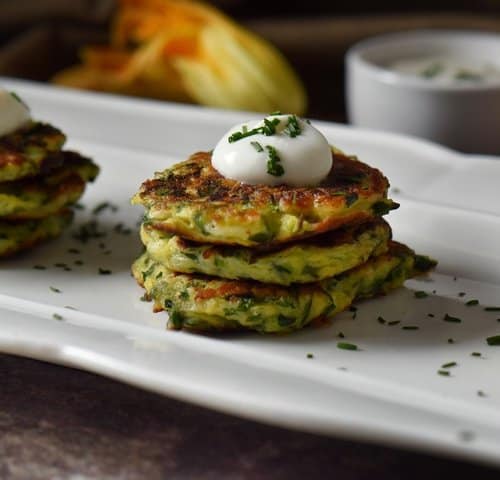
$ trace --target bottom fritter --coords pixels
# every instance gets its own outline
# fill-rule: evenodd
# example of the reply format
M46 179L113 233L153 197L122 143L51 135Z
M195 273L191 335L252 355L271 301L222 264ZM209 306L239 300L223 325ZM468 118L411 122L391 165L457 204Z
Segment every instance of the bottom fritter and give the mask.
M59 236L66 226L70 225L73 215L72 210L63 210L62 212L42 219L32 220L8 221L4 220L0 222L0 257L6 257L30 248L46 240Z
M433 260L416 254L406 246L390 241L388 252L372 258L363 264L342 274L315 283L286 287L249 281L229 280L199 275L174 273L151 259L146 252L134 262L132 271L138 283L146 289L146 294L154 303L155 311L168 310L169 314L168 327L174 329L187 328L201 331L247 329L267 333L283 333L301 329L313 320L322 318L327 319L347 308L354 300L383 294L402 285L406 279L429 270L437 263Z

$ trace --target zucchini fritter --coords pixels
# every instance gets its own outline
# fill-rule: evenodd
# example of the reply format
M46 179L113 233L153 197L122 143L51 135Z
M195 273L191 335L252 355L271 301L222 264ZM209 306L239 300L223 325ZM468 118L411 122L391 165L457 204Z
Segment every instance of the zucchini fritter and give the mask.
M76 202L82 196L87 181L93 181L100 169L89 159L74 152L56 152L52 156L59 157L63 165L47 175L39 176L16 181L0 183L0 217L10 220L31 219L38 219L54 214L63 208Z
M389 225L383 219L375 219L359 225L350 226L329 232L294 243L286 244L282 249L265 252L245 247L226 246L195 243L156 229L144 222L141 227L141 238L150 257L155 261L176 272L187 273L200 273L230 279L246 278L267 283L286 285L293 283L310 283L339 274L364 262L372 255L378 255L386 251L391 232Z
M210 153L200 152L164 171L156 174L155 178L144 182L140 190L133 198L133 203L145 205L146 209L146 220L156 228L191 240L205 243L238 245L252 247L276 245L326 232L350 223L359 222L384 214L399 205L387 198L388 182L381 172L352 157L333 149L333 167L327 178L317 187L291 187L286 185L272 186L244 184L221 176L212 166Z
M51 155L51 153L59 151L65 142L66 137L60 130L48 124L32 121L28 125L18 129L11 133L0 137L0 182L11 181L46 173L62 165L62 157Z
M315 319L330 318L350 305L354 299L369 297L387 292L402 285L407 278L428 270L436 263L425 257L418 256L406 246L390 241L389 252L372 258L363 264L342 274L316 283L287 287L240 280L228 280L198 275L174 273L151 259L146 252L133 264L132 271L138 283L144 287L148 296L153 300L155 311L166 310L170 312L168 326L175 329L218 330L250 329L265 333L283 333L300 329Z
M8 221L0 221L0 257L6 257L30 248L37 244L48 239L56 237L60 235L65 227L71 222L73 215L72 210L63 210L63 211L51 216L38 220Z

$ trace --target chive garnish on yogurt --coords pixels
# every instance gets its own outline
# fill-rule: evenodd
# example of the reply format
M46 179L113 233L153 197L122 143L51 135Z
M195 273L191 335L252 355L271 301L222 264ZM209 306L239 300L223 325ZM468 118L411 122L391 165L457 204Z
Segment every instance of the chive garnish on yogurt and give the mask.
M282 162L276 150L273 146L266 145L266 149L269 157L267 163L267 173L274 176L282 176L285 172L283 167L280 162Z

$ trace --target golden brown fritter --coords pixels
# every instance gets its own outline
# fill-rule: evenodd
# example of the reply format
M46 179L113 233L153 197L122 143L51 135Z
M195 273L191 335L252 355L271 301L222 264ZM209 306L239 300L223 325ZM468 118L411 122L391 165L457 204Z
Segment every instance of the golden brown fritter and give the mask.
M39 122L32 122L6 135L0 136L0 182L11 181L46 173L62 165L62 157L50 154L60 150L66 139L65 135L58 129L48 124Z
M241 280L230 280L200 275L174 273L161 264L156 262L146 253L137 259L132 268L133 274L139 284L145 288L147 296L153 301L155 311L167 310L169 314L169 327L202 330L221 330L250 329L265 333L282 333L300 329L315 319L328 319L349 306L354 300L386 293L401 286L406 279L429 270L436 264L433 260L417 255L407 247L395 242L390 242L388 251L342 274L313 283L288 287Z
M86 182L91 181L97 176L99 169L91 160L76 153L67 151L52 154L61 158L62 166L54 170L49 174L32 177L16 181L0 183L0 217L10 220L37 219L55 214L63 208L76 202L84 192Z
M294 283L309 283L333 276L350 269L364 262L374 255L378 255L386 251L391 232L389 225L381 217L361 224L352 225L295 242L284 244L282 248L264 251L238 246L201 244L184 239L176 235L169 234L145 224L141 228L141 238L151 258L173 271L187 273L200 273L230 279L246 278L267 283L286 285Z
M222 176L211 166L211 154L206 152L195 153L187 160L157 174L154 179L145 181L132 202L146 207L146 222L163 231L177 234L191 240L207 243L240 245L250 247L276 245L325 232L349 223L361 222L373 217L384 214L399 205L386 197L389 183L380 171L365 164L355 158L334 150L332 170L326 179L317 187L266 186L245 184Z

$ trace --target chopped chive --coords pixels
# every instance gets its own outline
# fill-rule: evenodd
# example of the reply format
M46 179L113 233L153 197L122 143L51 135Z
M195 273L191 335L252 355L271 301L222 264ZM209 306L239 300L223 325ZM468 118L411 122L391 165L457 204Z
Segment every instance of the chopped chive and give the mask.
M74 248L70 248L66 251L68 251L68 253L75 254L79 254L82 252L78 249Z
M45 266L41 265L35 265L34 264L33 269L40 270L45 270L46 268Z
M348 310L352 312L356 312L357 311L357 307L352 305L350 306L349 306Z
M448 314L445 314L444 318L443 316L443 320L448 322L455 323L461 323L462 321L460 318L452 316Z
M61 321L59 320L63 320L63 318L60 314L56 313L55 313L52 315L53 319Z
M286 128L285 127L284 132L292 138L294 138L299 135L301 134L301 129L296 116L294 115L293 115L288 117L288 120Z
M431 318L434 318L436 316L432 313L428 313L427 316Z
M339 338L345 338L345 336L343 332L339 332L338 335Z
M276 126L280 123L279 119L275 118L271 120L264 118L264 126L254 128L249 131L247 126L242 127L242 131L238 131L231 134L228 138L228 143L233 143L244 138L258 134L263 134L267 136L273 135L276 131Z
M402 326L402 329L405 330L418 330L419 328L418 326L408 325L406 326Z
M458 295L460 297L464 297L466 294L466 292L459 292Z
M264 151L264 150L260 143L256 141L253 141L249 143L254 147L257 152L261 152Z
M280 162L281 160L277 153L276 149L272 146L268 145L265 148L267 149L269 158L267 162L267 173L274 176L282 176L285 172L283 167Z
M84 265L84 262L81 260L76 260L74 263L74 264L79 266Z
M500 335L494 335L496 336L491 336L486 339L488 345L493 346L499 346L500 344Z
M27 109L29 110L29 108L27 104L22 100L16 92L11 91L9 92L12 97L21 104Z
M434 62L429 65L424 69L422 71L419 75L425 78L433 78L440 74L443 70L443 68L444 68L442 64L438 62Z
M337 344L337 348L341 349L355 351L353 350L358 350L358 349L357 345L351 343L343 342L338 342Z
M110 208L110 206L109 202L101 202L92 210L92 213L93 215L97 215L103 211L108 208Z
M270 136L275 134L276 130L276 126L279 125L280 121L279 119L275 118L273 120L269 120L266 118L264 118L264 126L260 128L262 128L262 133L267 136Z
M442 365L441 368L444 369L453 367L458 365L457 362L453 361L454 362L449 362Z
M414 294L415 297L421 299L419 298L423 298L428 297L428 293L424 291L415 291Z
M475 81L481 81L482 77L479 73L472 71L464 69L460 69L455 73L454 77L456 80Z
M496 306L488 306L490 307L485 307L484 310L487 311L500 311L500 307Z
M77 232L73 234L73 238L83 243L88 243L89 239L101 238L107 235L105 232L99 231L99 227L96 221L92 220L80 226Z
M100 275L108 275L112 273L112 271L108 269L105 269L101 267L99 267L98 271Z
M484 391L480 390L477 391L477 396L482 397L486 397L486 393L485 395Z
M464 304L467 306L475 306L479 304L479 301L476 299L472 299L468 301Z
M246 137L260 133L261 133L261 129L256 128L249 131L241 132L235 132L228 137L228 141L229 143L233 143Z
M450 376L450 372L447 370L438 370L438 372L437 373L442 376Z
M380 315L377 319L377 321L381 324L386 324L386 320L382 317Z
M471 356L477 357L481 357L482 354L479 352L473 352L472 351Z
M392 321L388 322L389 327L390 326L394 326L399 324L402 322L399 320L394 320L396 321Z
M51 286L50 287L49 286L50 290L56 293L61 293L61 290L55 287Z
M315 357L314 356L312 353L308 353L307 356L307 358L311 359Z
M447 342L448 344L452 344L455 343L454 339L452 338L448 338Z

